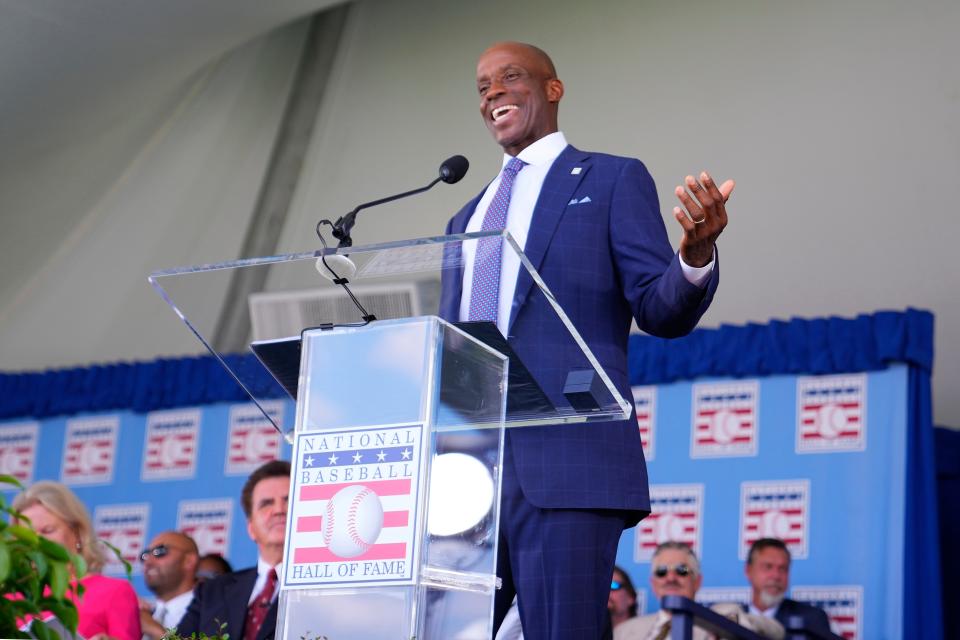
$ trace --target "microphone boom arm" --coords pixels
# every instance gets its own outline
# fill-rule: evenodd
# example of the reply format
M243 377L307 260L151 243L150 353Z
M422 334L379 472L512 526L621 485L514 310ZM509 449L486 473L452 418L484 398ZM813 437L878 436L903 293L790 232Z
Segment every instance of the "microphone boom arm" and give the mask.
M424 192L430 189L443 179L443 175L435 179L426 186L399 194L387 197L358 205L354 210L339 218L333 225L332 235L339 240L338 248L349 247L353 244L350 233L355 223L355 219L358 212L363 209L390 202L399 199Z

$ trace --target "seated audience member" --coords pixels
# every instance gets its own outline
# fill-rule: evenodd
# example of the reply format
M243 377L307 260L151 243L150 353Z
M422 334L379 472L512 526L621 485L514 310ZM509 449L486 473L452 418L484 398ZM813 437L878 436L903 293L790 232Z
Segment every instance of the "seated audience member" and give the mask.
M821 633L830 633L829 619L824 611L811 605L793 600L785 597L789 585L790 553L783 541L773 538L760 538L751 545L745 570L746 576L752 587L752 598L748 609L750 613L775 619L785 626L789 616L802 616L805 627Z
M614 628L623 622L636 616L638 607L635 589L629 576L619 566L615 566L611 583L611 589L608 601L608 610L610 614L611 623Z
M39 534L82 556L86 563L88 573L78 581L74 577L71 583L75 586L77 582L85 588L82 598L73 598L78 610L78 634L88 640L141 640L140 616L137 595L127 579L107 577L99 574L108 559L105 552L96 538L87 510L74 493L64 485L54 481L39 481L14 498L12 507L30 521L29 525Z
M276 630L278 585L284 547L290 483L290 462L275 460L263 465L252 473L242 489L241 502L247 521L247 532L258 547L258 566L208 580L199 585L185 615L177 629L180 636L187 637L194 633L220 634L220 624L227 624L223 632L230 635L231 640L273 640Z
M198 568L196 573L197 581L202 583L207 580L232 572L233 570L230 564L223 556L218 553L209 553L200 557Z
M652 558L650 584L656 597L661 600L665 595L677 595L693 600L702 583L698 559L687 544L676 542L665 542L658 546ZM671 614L662 609L655 613L626 620L614 629L614 640L662 640L669 637L671 624ZM775 621L742 612L737 604L725 603L712 606L713 611L731 618L735 622L765 637L780 640L784 637L783 627ZM707 640L713 636L695 625L693 632L693 640Z
M143 566L144 581L147 587L156 597L156 603L148 608L141 607L141 624L145 638L158 640L165 634L167 629L176 628L192 600L199 558L197 545L191 537L177 531L165 531L154 537L147 548L139 555Z

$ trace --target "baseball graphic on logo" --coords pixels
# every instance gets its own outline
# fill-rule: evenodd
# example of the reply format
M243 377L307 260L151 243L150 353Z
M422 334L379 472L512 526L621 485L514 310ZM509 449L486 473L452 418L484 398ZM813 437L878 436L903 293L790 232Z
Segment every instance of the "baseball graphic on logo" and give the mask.
M379 498L371 489L362 485L352 485L339 490L327 503L323 526L323 539L330 552L341 558L353 558L366 552L376 541L383 527L383 508Z

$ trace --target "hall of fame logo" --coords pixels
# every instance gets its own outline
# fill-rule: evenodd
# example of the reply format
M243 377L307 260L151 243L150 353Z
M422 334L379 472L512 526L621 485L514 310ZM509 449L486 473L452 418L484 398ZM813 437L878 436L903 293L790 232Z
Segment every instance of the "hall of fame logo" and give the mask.
M293 475L283 576L284 587L305 588L356 586L366 584L412 584L415 579L414 567L418 556L415 534L418 509L418 495L422 466L421 446L423 425L415 424L380 428L298 434L294 444Z
M843 586L795 586L791 588L791 597L796 600L806 602L822 609L827 613L834 633L848 640L858 640L862 637L862 615L863 587L859 585L845 585Z
M225 475L243 475L248 474L266 462L279 458L282 436L254 403L234 405L230 407L228 445L226 454ZM283 424L283 403L278 401L260 403L263 408L278 426Z
M698 384L693 386L691 458L756 456L758 448L757 412L758 408L759 385L756 381Z
M674 541L685 543L696 553L700 553L704 487L701 483L689 485L654 485L650 487L651 513L637 525L634 552L634 561L639 562L649 562L657 546L663 542Z
M637 422L642 444L644 456L647 461L653 460L655 455L656 433L655 429L656 419L656 386L638 386L632 388Z
M750 547L756 539L768 537L780 539L786 544L793 558L806 558L808 554L809 506L809 479L759 482L745 482L741 484L741 502L739 558L745 560Z
M197 545L201 555L215 553L225 557L228 555L234 501L228 498L208 500L181 500L178 506L177 529L193 538Z
M144 455L141 476L142 481L192 478L195 474L199 443L199 431L201 416L201 409L186 409L188 410L156 411L148 414L144 447Z
M0 474L6 474L12 476L25 485L32 483L34 472L39 424L35 422L19 422L0 425Z
M135 571L140 571L139 555L145 546L150 508L149 504L101 505L95 508L93 524L96 536L118 549L123 559L130 563ZM105 551L108 562L104 569L104 573L117 574L125 573L124 566L116 557L112 550Z
M752 597L752 593L750 587L708 587L697 590L696 597L696 602L706 607L710 607L716 604L727 603L746 605L750 603Z
M813 453L847 451L864 451L866 444L866 408L867 374L837 375L799 378L797 382L797 416L796 453Z
M71 419L67 421L66 434L61 472L61 481L68 485L81 485L106 484L112 482L115 463L116 446L119 427L119 416L113 416Z

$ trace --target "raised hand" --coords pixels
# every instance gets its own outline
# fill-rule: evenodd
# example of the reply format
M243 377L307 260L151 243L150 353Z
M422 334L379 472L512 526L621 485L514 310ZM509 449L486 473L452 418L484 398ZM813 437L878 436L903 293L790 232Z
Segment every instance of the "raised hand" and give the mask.
M690 174L685 178L685 187L677 186L674 192L684 207L673 207L674 216L683 228L684 232L680 244L680 255L685 263L694 267L706 266L712 259L716 240L727 224L728 219L725 204L736 185L733 180L727 180L718 188L710 175L705 171L700 174L699 182Z

